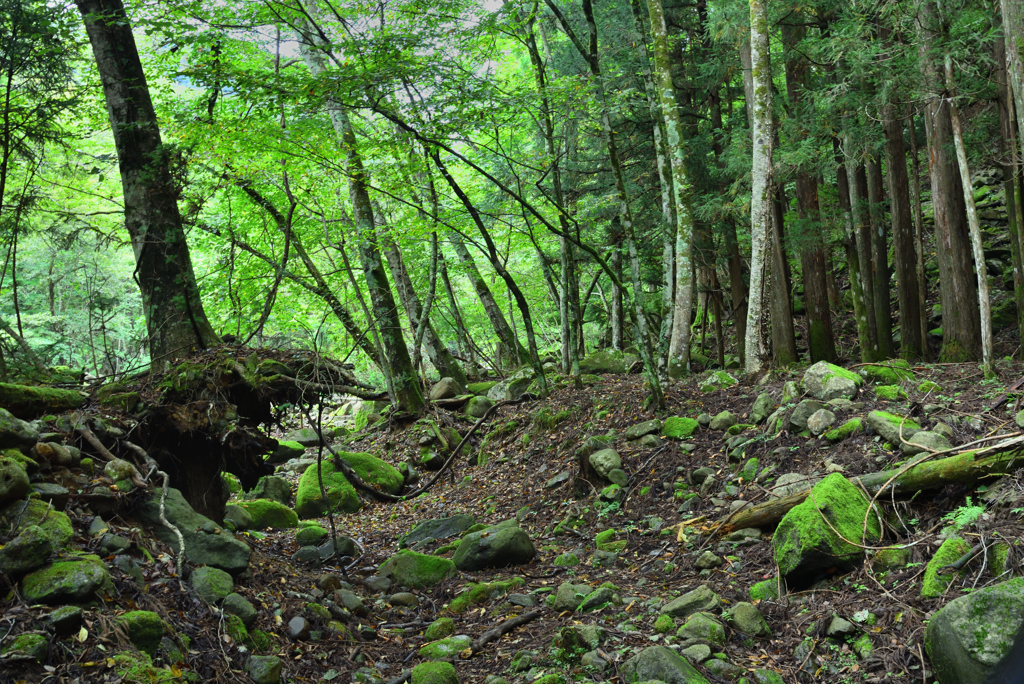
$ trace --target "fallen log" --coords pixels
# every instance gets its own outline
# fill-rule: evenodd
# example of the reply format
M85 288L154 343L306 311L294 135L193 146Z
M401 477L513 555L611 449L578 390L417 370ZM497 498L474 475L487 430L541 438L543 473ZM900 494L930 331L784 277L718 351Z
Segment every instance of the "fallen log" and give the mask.
M33 419L46 414L55 414L80 408L85 403L85 397L78 391L39 386L29 386L4 383L0 383L0 408L4 408L16 417L27 420Z
M849 478L853 482L872 495L904 495L957 483L969 483L988 477L1003 475L1024 466L1024 456L1019 438L1010 445L1004 444L981 450L969 451L942 459L922 462L906 470L900 468ZM788 511L804 501L810 493L809 489L742 509L722 519L715 533L720 536L745 528L767 528L776 525ZM987 453L999 448L1004 450Z

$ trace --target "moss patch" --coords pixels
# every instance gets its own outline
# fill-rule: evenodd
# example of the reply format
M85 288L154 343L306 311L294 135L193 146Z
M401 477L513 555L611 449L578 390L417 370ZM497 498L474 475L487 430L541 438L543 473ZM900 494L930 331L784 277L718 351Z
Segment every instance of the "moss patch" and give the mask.
M699 424L695 419L684 417L673 416L665 419L662 429L662 434L673 439L685 439L690 437L699 429Z
M120 616L120 622L127 632L132 644L141 651L153 656L159 648L161 640L167 632L167 627L163 620L156 613L149 611L132 611Z
M389 577L397 584L401 586L421 588L431 587L457 574L454 563L449 559L414 552L408 549L403 549L381 564L378 571L379 576Z
M491 599L506 595L511 589L524 585L524 579L515 577L509 580L475 584L471 585L469 590L459 595L449 604L448 609L454 613L464 612L472 606L484 603Z
M896 385L879 385L874 388L876 398L880 400L895 401L908 398L906 392Z
M941 596L959 573L961 577L966 571L944 575L938 573L941 568L954 562L969 551L971 547L965 540L959 537L951 537L945 540L931 560L927 564L923 579L921 594L922 598L933 598Z
M61 413L79 408L84 404L85 398L77 391L43 387L34 387L5 383L0 383L0 405L19 418L30 419L46 414L55 413Z
M845 440L850 437L863 431L863 418L857 417L848 421L842 425L826 432L824 436L827 440L833 443Z
M49 504L38 499L31 499L17 502L0 512L0 528L7 530L17 524L16 528L11 530L11 536L15 536L27 527L33 525L38 525L50 540L54 552L59 552L67 547L73 536L73 529L69 517L64 513L53 509Z
M298 516L295 511L278 502L265 499L257 499L252 501L243 501L236 504L249 513L253 521L253 527L257 529L268 528L298 528Z
M886 385L895 385L903 381L914 381L914 376L913 372L909 370L909 364L902 360L891 360L880 364L863 366L860 370L861 375L872 383Z
M434 662L420 663L413 668L410 679L411 684L460 684L454 666L449 662Z
M324 459L321 464L323 484L333 511L354 512L359 510L361 504L355 489L340 471L336 469L331 459ZM296 492L295 512L303 518L314 518L326 513L327 507L321 495L319 484L317 463L309 466L300 478Z

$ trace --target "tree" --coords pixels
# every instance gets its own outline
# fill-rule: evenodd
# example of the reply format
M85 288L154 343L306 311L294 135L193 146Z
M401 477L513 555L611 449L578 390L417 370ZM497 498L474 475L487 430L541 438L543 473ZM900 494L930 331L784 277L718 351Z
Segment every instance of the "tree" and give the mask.
M137 266L136 273L143 299L148 333L151 367L161 369L171 360L184 356L194 347L202 348L220 342L205 314L177 204L180 186L171 169L181 163L175 148L162 142L153 105L129 20L121 0L77 0L76 4L83 18L100 76L117 153L124 198L125 225L130 236Z

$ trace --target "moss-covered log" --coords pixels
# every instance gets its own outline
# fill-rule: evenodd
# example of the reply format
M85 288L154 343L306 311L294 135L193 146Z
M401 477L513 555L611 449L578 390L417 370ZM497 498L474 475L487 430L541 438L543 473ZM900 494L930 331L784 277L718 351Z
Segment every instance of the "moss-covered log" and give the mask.
M77 391L38 386L29 386L4 383L0 383L0 408L4 408L17 417L23 419L32 419L48 414L55 414L76 409L84 405L85 397Z
M902 473L900 468L849 478L859 484L871 495L879 493L888 481L893 480L883 494L899 496L956 483L970 483L986 477L1005 474L1024 466L1024 453L1018 444L1011 449L990 453L977 458L979 451L969 451L942 459L921 463ZM788 511L804 501L810 493L809 489L745 508L723 519L716 533L723 535L739 529L752 528L769 528L777 524Z

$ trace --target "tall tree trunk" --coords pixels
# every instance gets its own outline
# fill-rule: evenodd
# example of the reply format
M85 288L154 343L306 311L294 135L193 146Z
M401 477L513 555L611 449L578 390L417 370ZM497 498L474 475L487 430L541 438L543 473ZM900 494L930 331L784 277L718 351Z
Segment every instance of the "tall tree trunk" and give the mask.
M903 128L896 105L890 103L883 106L883 127L885 138L885 152L894 248L894 262L896 272L900 327L900 358L914 360L924 358L921 318L923 314L920 304L919 292L920 284L917 277L914 231L911 212L909 182Z
M868 211L871 228L870 241L874 312L876 319L876 331L878 342L878 354L881 359L893 358L892 323L890 292L890 273L888 261L888 251L883 203L884 197L882 164L877 150L869 149L867 154L869 158L865 164L868 194Z
M194 347L203 347L220 342L204 312L177 203L179 189L169 170L175 153L162 143L155 113L130 23L121 0L75 0L87 31L100 76L116 148L124 198L125 224L131 239L147 325L151 366L155 371L165 367L171 360L185 356Z
M1024 216L1017 198L1018 152L1014 114L1014 106L1008 78L1007 56L1005 52L1005 42L1001 37L994 41L995 78L998 88L998 103L1000 127L1000 151L1005 207L1006 207L1013 265L1014 292L1019 331L1024 331Z
M1015 111L1016 126L1019 138L1019 149L1024 150L1024 6L1017 0L1001 0L1001 8L1003 31L1008 71Z
M372 203L369 195L366 174L353 127L345 110L335 101L328 99L327 110L345 158L344 162L360 263L369 294L370 307L393 380L393 389L400 408L413 413L419 412L424 404L422 389L405 342L397 309L377 243L377 231ZM312 73L317 77L327 71L323 40L317 28L307 23L298 33L301 56Z
M751 226L752 252L746 335L746 360L745 369L748 374L759 373L766 369L768 362L768 351L766 343L766 322L765 300L770 281L769 268L772 258L772 163L773 129L771 75L769 44L770 25L767 17L766 0L749 0L751 37L750 41L751 67L751 100L747 103L753 114L752 136L753 146L751 207Z
M868 319L870 345L868 361L878 361L883 359L879 352L877 321L874 310L874 288L871 261L871 225L868 208L868 186L865 165L851 155L848 165L853 165L853 173L848 172L850 183L851 205L855 225L856 245L858 252L865 302L865 312Z
M778 367L782 367L799 362L799 356L796 344L792 303L792 284L789 261L786 255L784 229L785 198L784 189L781 185L774 188L771 204L771 254L770 313L773 363ZM772 143L777 143L777 138Z
M856 241L855 227L847 169L840 142L837 138L833 138L833 148L836 160L836 179L838 200L843 217L844 236L843 244L847 260L855 321L857 329L861 362L871 361L869 326L865 302L865 296Z
M439 274L446 293L449 307L453 317L459 351L470 363L470 373L475 374L476 370L474 347L469 338L469 334L463 319L450 279L447 267L447 262L442 251L439 250Z
M929 166L935 226L936 253L939 270L943 339L939 360L943 362L961 362L977 358L980 354L980 319L978 313L976 283L973 277L970 240L967 232L965 200L960 185L959 169L955 154L949 106L942 94L944 90L941 63L936 62L940 42L944 34L935 0L918 0L917 9L919 54L924 85L929 93L925 114L929 133Z
M919 323L921 327L922 352L924 360L929 360L931 356L928 339L927 282L925 278L924 257L924 236L923 217L920 182L919 157L917 143L916 129L913 115L907 119L911 150L912 191L914 211L916 266L917 275L919 286L919 308L921 313Z

